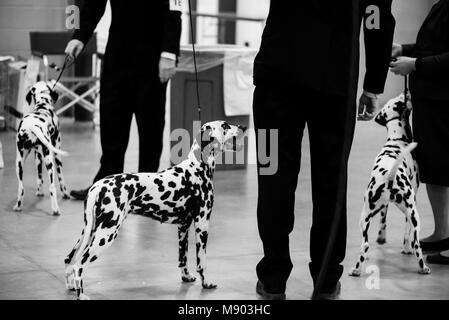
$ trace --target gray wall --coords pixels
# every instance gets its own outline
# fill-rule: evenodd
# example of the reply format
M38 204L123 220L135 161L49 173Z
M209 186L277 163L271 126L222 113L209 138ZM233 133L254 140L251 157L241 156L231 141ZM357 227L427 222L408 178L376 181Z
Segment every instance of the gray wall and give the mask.
M30 57L29 38L29 31L36 31L65 30L65 9L69 0L0 0L0 55L10 55L26 57Z

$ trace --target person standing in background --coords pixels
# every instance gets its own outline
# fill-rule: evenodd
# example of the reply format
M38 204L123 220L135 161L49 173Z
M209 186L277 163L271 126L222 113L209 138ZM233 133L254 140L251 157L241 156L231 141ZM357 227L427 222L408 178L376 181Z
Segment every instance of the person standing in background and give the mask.
M405 76L410 74L410 89L413 108L413 124L414 138L418 145L416 152L421 182L426 184L427 191L434 217L434 232L431 236L420 240L422 251L440 251L439 254L427 256L427 263L444 264L449 265L449 0L441 0L434 5L419 31L415 44L394 44L392 56L398 60L391 63L391 71L396 74Z
M378 103L378 95L383 92L390 62L395 20L391 13L392 0L350 1L320 0L282 1L272 0L260 50L256 58L254 68L254 117L255 129L278 130L278 171L273 175L260 174L264 164L258 163L258 201L257 212L259 232L263 244L264 254L256 269L258 278L256 291L266 299L285 299L286 284L293 266L291 261L289 249L289 236L294 226L295 193L301 161L301 142L306 123L309 131L312 178L313 222L310 237L310 272L315 285L322 265L335 213L340 210L341 216L332 254L330 258L327 275L317 298L330 299L338 296L346 248L346 196L347 164L354 132L357 111L356 102L357 75L350 75L352 70L358 71L359 29L363 19L366 51L366 70L363 93L360 99L359 120L370 120L375 116ZM344 175L344 192L339 192L339 177L342 170ZM336 199L340 193L342 198Z
M181 0L124 1L110 0L112 15L109 37L104 58L104 67L101 79L100 116L100 131L102 151L101 166L94 179L93 183L109 175L122 173L124 169L124 160L129 138L132 116L135 115L139 136L139 172L157 172L163 144L162 140L165 118L165 108L167 81L174 75L180 48L181 24ZM107 0L85 0L80 15L80 28L74 32L73 39L67 44L66 53L73 58L77 57L91 37L105 10ZM71 196L81 201L86 198L89 188L79 190L71 190Z

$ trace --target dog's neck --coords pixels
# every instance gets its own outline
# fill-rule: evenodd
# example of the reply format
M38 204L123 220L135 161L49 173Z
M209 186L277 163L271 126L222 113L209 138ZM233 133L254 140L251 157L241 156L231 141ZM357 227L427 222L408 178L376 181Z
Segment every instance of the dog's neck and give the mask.
M216 157L217 155L210 145L207 145L202 151L199 144L196 139L195 139L190 150L188 157L188 161L198 166L203 167L207 167L210 171L212 176L215 170L216 164Z
M386 125L387 129L387 137L388 137L387 141L403 141L407 143L408 143L412 142L413 136L412 138L412 133L410 125L408 119L398 119L400 118L389 121Z

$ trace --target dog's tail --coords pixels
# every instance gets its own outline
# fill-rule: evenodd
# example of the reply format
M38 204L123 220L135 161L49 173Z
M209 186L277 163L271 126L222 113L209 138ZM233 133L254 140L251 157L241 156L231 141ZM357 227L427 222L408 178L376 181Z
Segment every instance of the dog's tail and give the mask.
M388 185L390 189L396 176L398 169L402 162L406 154L408 154L412 152L416 148L418 144L415 142L408 144L405 148L401 150L401 152L395 162L387 177Z
M66 156L69 154L66 152L61 150L54 147L51 142L44 134L40 128L36 126L29 126L29 130L38 138L41 143L51 151L56 154L63 155L61 156Z
M73 261L77 261L81 258L84 253L85 249L89 246L92 236L93 231L95 227L95 205L99 196L100 189L94 186L89 191L86 200L84 204L84 231L80 245L77 251L74 256Z

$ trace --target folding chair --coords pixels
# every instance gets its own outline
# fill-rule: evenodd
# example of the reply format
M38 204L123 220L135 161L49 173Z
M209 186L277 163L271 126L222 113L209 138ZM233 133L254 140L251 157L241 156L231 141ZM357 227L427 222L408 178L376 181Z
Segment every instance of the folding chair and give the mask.
M96 33L91 40L88 42L80 56L91 57L92 61L92 70L90 76L80 77L76 77L62 76L60 80L56 85L55 89L60 94L60 98L67 97L71 101L61 106L55 111L58 115L76 105L80 106L94 114L94 123L98 124L99 98L100 88L101 58L97 51ZM30 42L32 55L43 60L44 70L44 79L46 82L49 78L50 65L49 60L49 55L65 55L64 51L68 42L71 41L72 33L63 31L61 32L30 32ZM79 88L88 85L90 88L81 94L76 93ZM90 97L94 102L88 101Z

